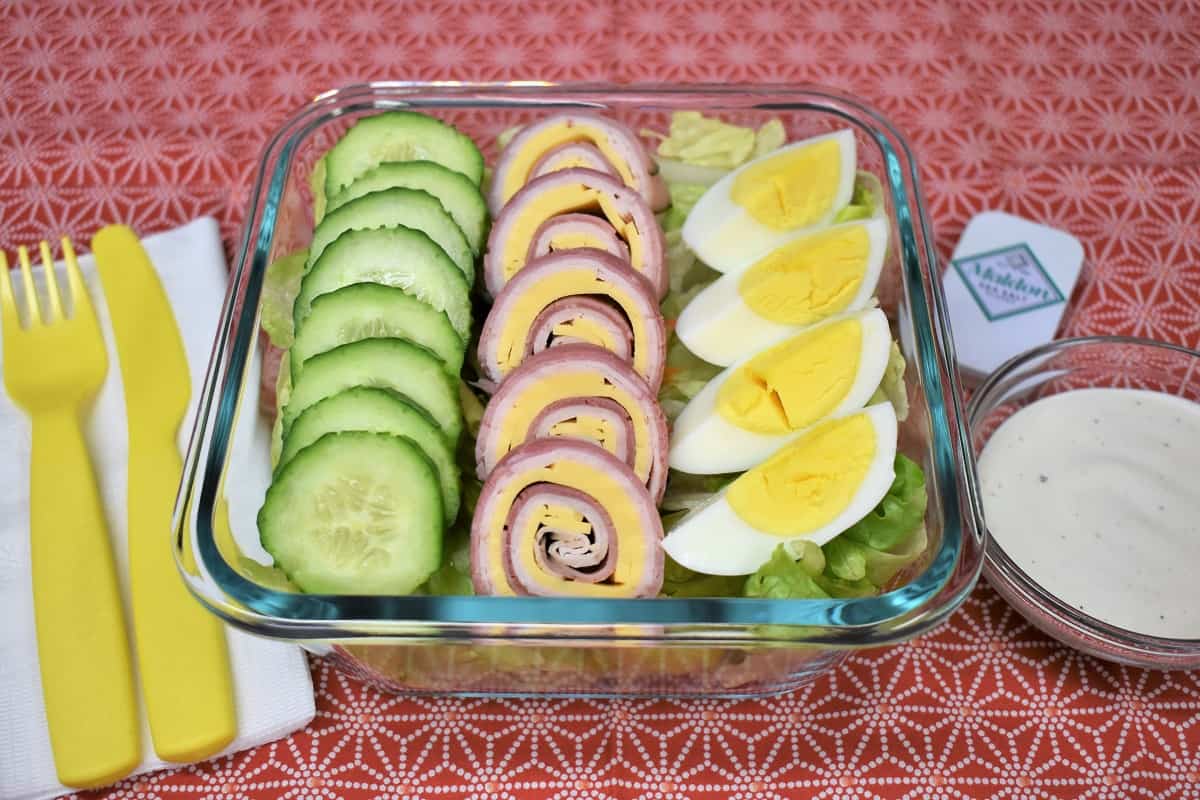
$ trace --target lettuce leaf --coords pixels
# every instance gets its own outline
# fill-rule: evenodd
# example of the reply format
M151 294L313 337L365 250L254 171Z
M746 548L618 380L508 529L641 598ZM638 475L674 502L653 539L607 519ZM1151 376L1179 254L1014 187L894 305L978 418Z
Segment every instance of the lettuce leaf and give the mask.
M660 141L656 152L661 156L696 165L731 169L745 162L753 154L755 143L755 133L753 129L729 124L694 111L685 111L672 114L668 135Z
M672 113L668 135L664 136L657 131L643 130L642 135L660 139L657 152L664 169L664 178L670 182L678 178L689 178L707 186L719 179L722 174L783 145L786 140L786 133L780 119L771 119L757 129L731 124L714 117L707 117L696 110ZM698 170L681 170L674 176L668 162L675 162L686 167L702 168Z
M881 182L872 172L858 171L850 203L834 217L833 224L844 223L868 218L882 213L883 196Z
M271 437L270 460L273 469L277 466L282 448L282 410L286 405L290 397L292 386L290 374L290 360L285 352L278 370L275 395L276 405Z
M313 223L314 227L320 222L325 213L328 199L325 194L326 174L326 168L325 155L323 154L314 164L309 177L309 188L312 196L313 208Z
M868 406L881 402L890 402L893 406L898 420L902 421L906 419L909 411L907 388L904 379L906 368L906 362L897 342L893 341L890 349L889 358L884 375L879 386L868 402Z
M778 599L825 599L830 595L816 582L821 570L813 571L816 559L807 552L809 547L819 550L812 542L804 542L805 547L800 559L796 559L785 544L778 545L769 560L745 580L743 594L747 597Z
M281 349L289 348L293 340L293 306L304 272L308 251L304 249L278 259L269 265L266 270L261 295L260 316L262 329L266 332L272 344Z
M877 506L861 520L842 533L837 539L846 539L876 550L887 550L898 545L912 530L923 522L927 504L926 486L924 473L916 463L902 454L897 454L895 461L895 478L887 493Z
M680 230L695 204L709 187L696 183L669 183L668 188L671 200L671 205L663 214L659 220L665 234Z
M710 475L695 475L672 470L669 474L668 484L659 508L669 511L691 511L701 506L738 476L738 473ZM664 517L664 525L674 520Z
M727 597L740 595L745 580L744 576L718 576L699 573L682 566L668 556L665 560L663 589L660 594L670 597Z

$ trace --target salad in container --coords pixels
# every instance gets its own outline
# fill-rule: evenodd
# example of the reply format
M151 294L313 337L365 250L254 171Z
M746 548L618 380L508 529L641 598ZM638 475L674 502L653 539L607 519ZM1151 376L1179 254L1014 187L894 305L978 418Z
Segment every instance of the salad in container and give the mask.
M184 576L210 610L254 633L298 641L388 690L485 694L759 694L789 689L834 664L847 649L897 641L928 631L960 603L980 572L982 524L935 265L911 154L887 121L849 97L786 87L629 88L375 83L329 93L297 113L267 146L189 453L178 509L179 549L195 548L199 567Z

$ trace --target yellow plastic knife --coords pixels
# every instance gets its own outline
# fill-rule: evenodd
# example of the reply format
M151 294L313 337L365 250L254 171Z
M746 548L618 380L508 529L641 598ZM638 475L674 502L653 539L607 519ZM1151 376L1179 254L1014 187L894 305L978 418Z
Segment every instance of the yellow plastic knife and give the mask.
M177 570L172 555L172 514L182 469L176 437L190 398L190 377L185 351L167 298L151 262L136 235L128 226L110 225L95 233L91 245L115 333L128 421L128 541L135 648L146 712L156 754L168 762L191 762L210 757L228 746L237 732L231 673L223 624L192 597ZM184 562L191 566L189 545Z

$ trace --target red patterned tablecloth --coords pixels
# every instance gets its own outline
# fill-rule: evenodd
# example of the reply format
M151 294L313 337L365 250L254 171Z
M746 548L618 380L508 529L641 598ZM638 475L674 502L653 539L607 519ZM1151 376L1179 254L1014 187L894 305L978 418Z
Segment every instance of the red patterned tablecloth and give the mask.
M343 0L150 1L8 0L0 10L0 244L7 249L61 231L85 242L99 224L122 218L146 234L207 213L219 217L230 253L244 210L250 170L269 130L314 93L352 81L393 78L806 81L847 89L874 102L911 138L918 156L940 251L947 256L968 217L985 208L1000 208L1068 229L1083 240L1088 264L1065 321L1066 334L1126 332L1200 346L1200 8L1186 2L873 0L547 0L536 2ZM422 700L387 698L317 664L318 713L311 727L282 741L199 767L130 780L107 796L137 798L265 797L326 798L945 797L1200 798L1200 673L1152 673L1101 663L1046 641L983 584L945 627L915 643L853 656L837 672L793 694L755 702L614 702Z

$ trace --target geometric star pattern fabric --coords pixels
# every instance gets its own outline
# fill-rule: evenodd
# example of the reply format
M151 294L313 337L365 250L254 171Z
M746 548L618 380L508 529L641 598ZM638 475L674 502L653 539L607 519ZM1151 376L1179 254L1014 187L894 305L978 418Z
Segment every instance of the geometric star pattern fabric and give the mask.
M0 11L0 249L63 233L85 242L100 224L121 219L147 234L208 213L220 219L228 255L236 247L257 156L274 126L320 91L371 79L813 82L850 92L875 105L907 136L915 150L939 252L946 258L970 216L993 207L1069 230L1085 245L1085 270L1069 303L1061 334L1126 333L1200 347L1200 7L1185 2L872 0L549 0L534 2L338 0L135 1L9 0ZM86 797L137 798L715 798L1200 798L1200 673L1142 671L1090 659L1044 638L983 583L943 627L915 642L852 655L832 673L793 693L752 701L604 701L416 699L385 696L317 660L312 666L319 703L314 723L287 739L200 766L143 776Z

